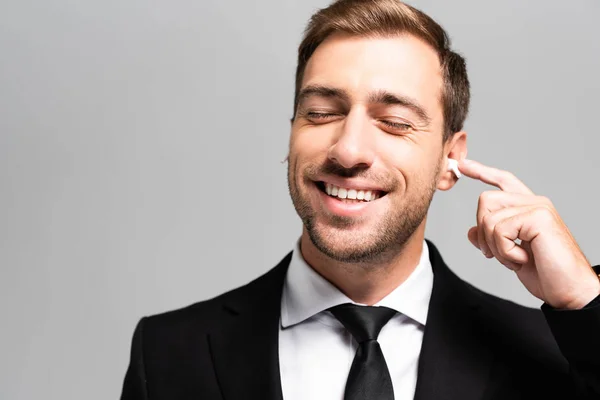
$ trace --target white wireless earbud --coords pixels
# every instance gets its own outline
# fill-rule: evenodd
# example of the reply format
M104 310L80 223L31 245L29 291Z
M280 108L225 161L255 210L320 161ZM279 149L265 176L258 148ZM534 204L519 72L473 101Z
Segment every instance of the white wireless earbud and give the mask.
M455 174L457 178L461 178L461 174L458 168L458 161L454 159L450 158L448 158L448 166L447 170L450 171L451 171Z

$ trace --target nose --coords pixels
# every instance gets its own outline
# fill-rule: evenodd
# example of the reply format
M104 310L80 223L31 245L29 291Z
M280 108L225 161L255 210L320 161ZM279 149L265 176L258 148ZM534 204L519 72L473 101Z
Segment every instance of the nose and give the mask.
M328 152L328 158L340 165L348 169L358 167L368 167L372 165L375 157L374 144L374 137L370 128L372 128L367 115L361 114L357 109L356 112L350 112L345 119L341 127L335 142L330 148Z

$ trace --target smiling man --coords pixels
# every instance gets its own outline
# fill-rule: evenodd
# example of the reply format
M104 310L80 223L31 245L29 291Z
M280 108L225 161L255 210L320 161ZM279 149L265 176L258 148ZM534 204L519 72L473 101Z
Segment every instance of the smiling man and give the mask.
M446 157L463 158L466 153L466 134L458 131L445 141L442 97L443 77L437 52L420 38L407 33L395 35L350 35L344 32L336 32L329 35L316 49L299 74L302 79L299 83L296 112L292 127L289 160L289 182L292 199L305 227L301 242L302 256L316 271L357 302L374 304L402 283L417 265L422 251L426 215L436 188L449 189L454 183L452 176L442 168ZM468 88L464 87L463 109L466 114ZM308 46L309 36L302 45Z
M130 366L125 377L122 399L421 399L599 399L600 391L600 280L549 200L533 193L513 175L467 159L467 134L462 130L469 106L469 86L464 59L450 49L445 31L424 13L396 0L340 0L313 15L299 49L295 99L289 150L288 180L291 197L304 228L296 247L275 268L244 287L176 311L141 319L134 334ZM448 159L459 160L460 173L499 188L480 194L476 224L466 235L484 255L511 269L532 294L545 302L540 310L526 308L479 291L452 273L433 244L424 238L426 216L435 191L451 189L459 178L448 169Z

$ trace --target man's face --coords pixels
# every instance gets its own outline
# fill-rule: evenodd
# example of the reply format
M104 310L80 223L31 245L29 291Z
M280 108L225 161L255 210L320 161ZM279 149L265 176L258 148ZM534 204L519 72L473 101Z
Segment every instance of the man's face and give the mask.
M442 159L443 142L442 138L443 120L441 101L442 76L438 57L434 50L418 39L408 35L386 38L367 38L332 35L318 47L307 64L302 83L298 107L291 134L288 173L290 193L295 207L313 244L325 255L342 262L368 262L398 252L418 227L422 225L437 185Z

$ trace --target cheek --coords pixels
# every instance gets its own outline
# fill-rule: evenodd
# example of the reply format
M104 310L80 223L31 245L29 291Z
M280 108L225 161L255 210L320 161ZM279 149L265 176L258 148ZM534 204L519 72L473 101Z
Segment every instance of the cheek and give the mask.
M329 147L328 144L329 142L327 133L321 129L315 128L308 130L304 130L300 129L292 133L290 141L290 156L302 160L309 160L321 157L326 156Z
M404 190L409 191L419 188L431 181L436 170L436 166L439 159L438 154L441 150L440 146L436 146L426 140L416 140L411 136L399 137L390 135L381 140L378 147L380 159L388 171L394 171L405 187Z
M383 135L378 142L377 149L378 153L378 157L385 165L390 170L408 171L419 170L422 165L425 161L427 157L425 149L425 144L416 142L412 137L408 136Z

